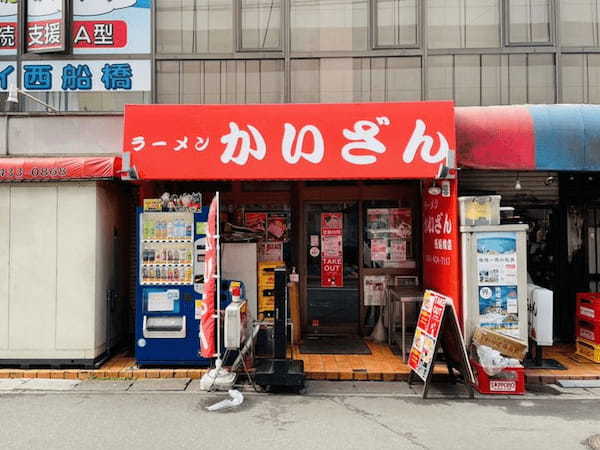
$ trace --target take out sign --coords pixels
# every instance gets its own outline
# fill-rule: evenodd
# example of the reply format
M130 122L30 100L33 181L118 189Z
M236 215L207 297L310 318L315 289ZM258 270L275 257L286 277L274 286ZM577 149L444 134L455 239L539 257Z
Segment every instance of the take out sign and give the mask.
M130 161L140 179L204 180L285 179L365 179L388 178L436 178L444 166L453 168L455 144L454 109L452 102L419 102L414 103L310 104L253 105L126 105L125 113L123 152L130 153Z

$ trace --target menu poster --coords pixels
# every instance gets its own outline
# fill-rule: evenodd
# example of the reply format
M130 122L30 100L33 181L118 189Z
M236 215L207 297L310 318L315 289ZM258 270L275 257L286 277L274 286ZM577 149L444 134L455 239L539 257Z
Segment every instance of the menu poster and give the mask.
M452 300L449 298L433 291L427 290L424 295L423 302L416 328L412 347L409 356L408 364L419 377L425 381L431 367L436 348L436 344L439 334L443 316L447 304L452 304Z
M387 261L387 239L371 239L371 259L374 261Z
M374 209L367 209L367 223L368 237L371 239L388 235L391 237L398 237L409 240L412 236L412 219L411 210L406 208L376 208Z
M411 209L405 208L394 208L389 210L390 218L390 227L392 230L392 234L398 237L405 239L411 239L412 235L412 214Z
M267 213L261 212L246 212L244 217L245 225L247 228L251 229L256 232L266 233L267 225Z
M259 245L259 262L272 262L283 261L283 242L266 242Z
M343 287L343 242L342 238L343 228L343 213L321 213L321 287Z
M267 240L272 241L283 241L287 240L288 226L288 214L272 214L268 214L267 221Z
M385 305L385 299L386 279L385 275L381 276L365 276L363 284L364 284L364 306L381 306Z
M401 262L406 261L407 257L407 244L405 240L401 239L391 239L390 242L390 261L395 262Z

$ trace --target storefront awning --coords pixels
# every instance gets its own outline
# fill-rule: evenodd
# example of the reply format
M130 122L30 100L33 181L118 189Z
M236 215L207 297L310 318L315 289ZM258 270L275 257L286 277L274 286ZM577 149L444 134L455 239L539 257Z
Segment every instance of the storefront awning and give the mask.
M460 167L482 169L518 170L595 171L600 170L600 106L588 105L529 105L523 106L461 107L455 109L457 144L457 162Z
M312 180L434 178L455 167L455 139L454 110L452 102L420 102L414 103L311 104L252 105L126 105L125 110L123 151L127 158L126 179L159 180Z
M0 158L0 182L26 181L69 180L110 179L120 176L121 162L121 157L56 157L14 158Z

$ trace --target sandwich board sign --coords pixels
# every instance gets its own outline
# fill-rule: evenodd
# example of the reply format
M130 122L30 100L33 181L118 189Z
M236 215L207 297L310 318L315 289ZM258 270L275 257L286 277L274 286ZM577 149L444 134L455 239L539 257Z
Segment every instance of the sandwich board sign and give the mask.
M473 397L472 385L474 384L474 377L470 366L466 349L454 307L452 299L448 297L431 290L427 290L424 295L423 303L421 308L413 342L409 356L408 364L411 369L409 376L409 385L412 381L413 375L419 376L424 383L423 398L426 398L429 389L438 351L442 349L450 377L454 378L455 368L461 374L471 398Z

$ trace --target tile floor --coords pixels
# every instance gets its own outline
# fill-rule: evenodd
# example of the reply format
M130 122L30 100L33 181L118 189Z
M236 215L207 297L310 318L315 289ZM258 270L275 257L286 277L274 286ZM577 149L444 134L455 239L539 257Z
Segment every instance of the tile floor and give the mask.
M408 366L402 362L399 356L394 355L387 345L366 341L372 353L368 355L323 355L301 354L297 345L289 349L289 355L304 361L307 378L315 380L353 380L402 381L406 380L409 372ZM129 379L152 378L185 378L198 379L205 373L205 369L176 368L164 369L141 369L136 367L133 357L127 354L121 354L114 357L98 369L94 370L64 369L35 369L25 370L14 368L0 369L0 378L46 378L69 379ZM600 365L575 355L573 346L563 345L553 347L545 351L545 357L556 359L567 367L567 371L541 370L526 370L528 384L555 383L557 379L600 379ZM436 375L447 373L443 365L438 365L435 370Z

